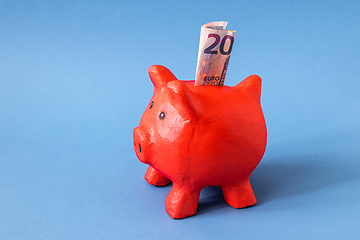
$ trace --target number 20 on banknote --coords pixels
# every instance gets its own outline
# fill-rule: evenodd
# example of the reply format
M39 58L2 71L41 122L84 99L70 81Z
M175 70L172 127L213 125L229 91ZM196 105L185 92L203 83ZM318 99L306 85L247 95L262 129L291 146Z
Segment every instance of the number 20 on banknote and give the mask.
M222 38L221 43L219 49L221 54L224 55L228 55L231 53L232 47L234 41L234 37L230 35L226 35ZM216 54L219 52L216 50L212 50L219 44L220 40L220 35L216 34L208 34L208 38L215 38L215 39L214 43L210 45L210 46L204 49L204 53L211 54ZM230 45L226 51L225 50L224 48L226 40L228 40L229 38L230 42L231 40Z

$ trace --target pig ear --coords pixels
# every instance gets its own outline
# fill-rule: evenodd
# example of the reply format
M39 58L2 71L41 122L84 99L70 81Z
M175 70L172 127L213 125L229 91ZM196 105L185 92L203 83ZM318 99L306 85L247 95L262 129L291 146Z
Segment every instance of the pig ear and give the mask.
M251 75L235 86L236 89L240 89L239 90L244 92L252 98L258 102L260 102L261 91L261 87L262 81L260 77L256 75Z
M177 94L182 96L186 96L187 91L189 91L187 86L185 85L183 81L176 80L178 81L171 81L167 83L167 87Z
M172 93L173 91L172 97L173 95L175 105L179 108L181 108L183 114L187 114L189 116L194 120L197 116L194 106L196 99L192 98L193 94L191 94L190 90L183 81L177 80L174 81L171 81L167 83L167 87Z
M149 75L155 87L165 87L169 81L176 80L178 79L173 75L171 71L165 67L160 65L154 65L150 67L148 71L149 73Z

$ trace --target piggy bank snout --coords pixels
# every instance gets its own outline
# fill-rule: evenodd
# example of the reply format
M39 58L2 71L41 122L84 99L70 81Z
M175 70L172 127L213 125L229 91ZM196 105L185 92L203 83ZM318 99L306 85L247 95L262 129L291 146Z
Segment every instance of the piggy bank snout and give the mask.
M141 128L137 127L135 129L134 127L133 133L134 149L136 153L137 156L141 162L145 162L144 157L144 152L146 148L147 143L146 138L146 134Z

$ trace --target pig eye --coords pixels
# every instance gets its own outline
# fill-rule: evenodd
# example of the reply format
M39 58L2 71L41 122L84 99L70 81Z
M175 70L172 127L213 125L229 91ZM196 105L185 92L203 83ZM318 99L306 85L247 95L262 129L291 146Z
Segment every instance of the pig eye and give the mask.
M151 109L153 107L154 103L155 102L151 102L150 108L148 109Z
M163 112L162 111L159 115L159 119L163 120L165 117L165 113Z

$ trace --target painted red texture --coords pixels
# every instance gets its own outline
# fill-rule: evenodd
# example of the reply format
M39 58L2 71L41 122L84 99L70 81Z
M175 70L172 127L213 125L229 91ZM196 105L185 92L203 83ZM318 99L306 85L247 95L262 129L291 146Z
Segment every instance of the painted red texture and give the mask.
M250 76L235 86L194 86L194 81L179 81L166 67L155 65L149 68L149 74L154 86L154 94L141 119L139 126L134 129L133 133L134 147L136 154L140 161L150 165L145 174L145 178L150 184L160 186L166 185L172 182L173 186L165 201L165 209L170 216L175 219L184 218L196 214L200 193L205 186L218 186L222 188L225 201L234 208L241 208L254 205L256 201L249 179L251 174L262 158L265 151L267 135L265 122L260 103L261 85L261 78L255 75Z

